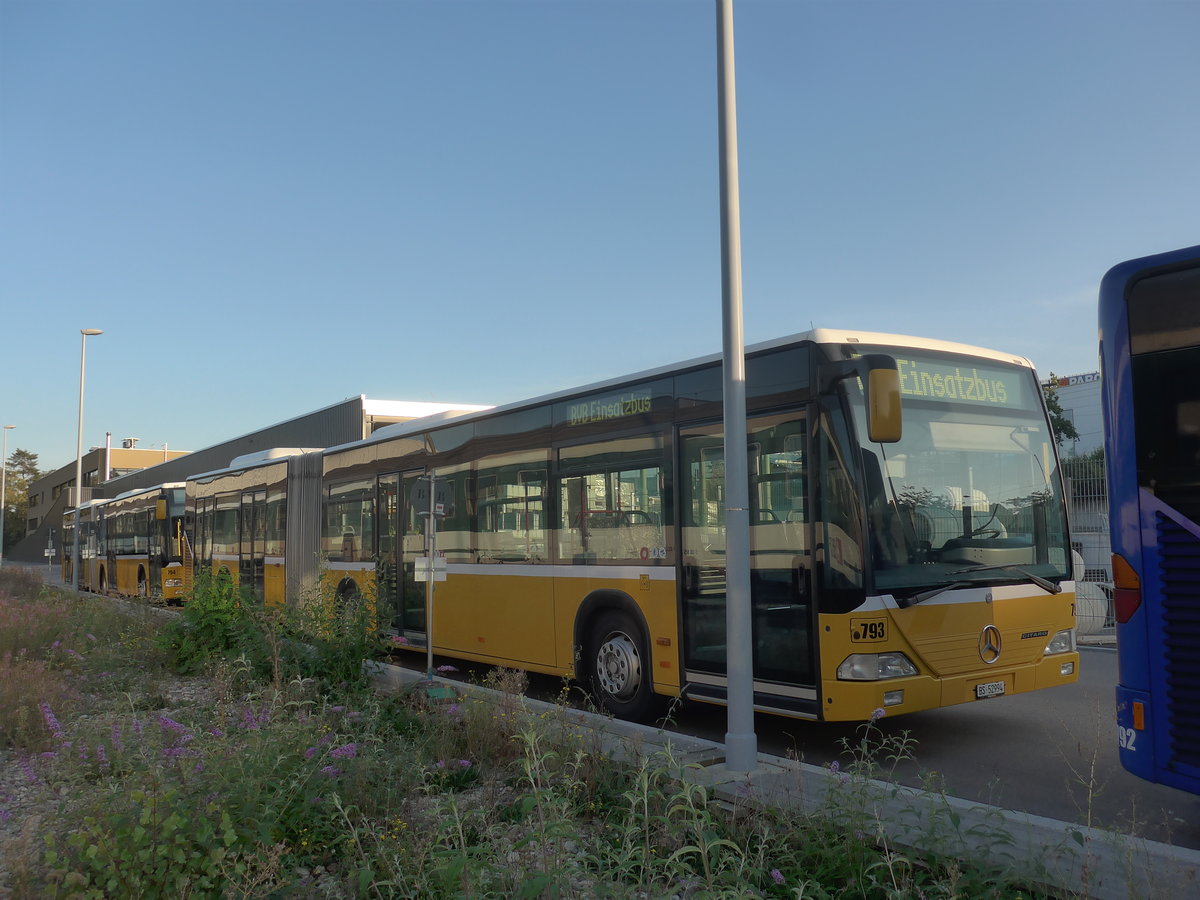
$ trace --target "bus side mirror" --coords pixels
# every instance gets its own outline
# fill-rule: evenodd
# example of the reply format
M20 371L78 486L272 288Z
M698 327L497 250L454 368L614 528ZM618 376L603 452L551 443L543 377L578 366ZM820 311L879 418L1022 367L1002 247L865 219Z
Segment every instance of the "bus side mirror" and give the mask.
M899 375L893 360L891 369L873 368L868 371L866 399L868 411L868 437L871 442L894 443L900 440L902 433L902 423Z
M163 521L167 519L167 503L165 499L160 499L156 501L155 508L155 518L159 521Z
M822 394L829 392L843 379L854 376L860 380L865 394L868 438L871 442L892 443L900 441L902 433L902 421L899 374L894 358L883 354L868 354L857 358L824 363L819 370L819 388Z

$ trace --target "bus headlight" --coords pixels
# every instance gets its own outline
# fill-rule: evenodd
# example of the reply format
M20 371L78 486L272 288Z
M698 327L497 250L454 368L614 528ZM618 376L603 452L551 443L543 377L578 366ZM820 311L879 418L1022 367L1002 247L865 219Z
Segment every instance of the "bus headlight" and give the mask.
M888 652L876 654L851 654L838 667L837 676L840 680L873 681L917 675L917 667L901 652Z
M1076 651L1075 629L1067 629L1056 633L1047 645L1045 651L1045 655L1058 654Z

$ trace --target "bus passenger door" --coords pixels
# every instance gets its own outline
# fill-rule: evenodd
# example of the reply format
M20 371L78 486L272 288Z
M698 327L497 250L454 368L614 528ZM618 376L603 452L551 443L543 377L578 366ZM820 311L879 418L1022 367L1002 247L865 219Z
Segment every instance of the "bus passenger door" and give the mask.
M802 410L753 419L749 422L750 550L753 651L756 691L770 690L769 684L815 686L815 663L811 589L811 533L807 508L806 423ZM681 429L679 476L684 655L688 678L708 684L723 684L726 671L726 508L723 436L720 423ZM802 706L815 697L814 691L794 695ZM781 687L780 692L788 697L796 693Z
M239 583L241 587L252 589L255 598L262 601L264 591L264 570L266 515L266 491L248 491L242 494L241 503L241 543L239 563Z
M386 602L394 614L393 626L399 635L425 633L425 585L415 580L415 559L425 554L423 520L415 513L409 501L416 481L424 473L415 471L381 476L378 482L379 534L379 558L377 562L377 581L381 599Z

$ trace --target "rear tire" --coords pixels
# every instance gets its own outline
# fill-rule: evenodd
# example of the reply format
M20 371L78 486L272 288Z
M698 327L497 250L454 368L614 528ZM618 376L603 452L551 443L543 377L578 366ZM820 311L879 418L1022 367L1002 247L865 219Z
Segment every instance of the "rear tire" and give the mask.
M591 630L585 653L588 687L601 708L618 718L634 721L643 721L649 717L655 705L648 643L644 631L631 614L618 610L607 610L597 618Z

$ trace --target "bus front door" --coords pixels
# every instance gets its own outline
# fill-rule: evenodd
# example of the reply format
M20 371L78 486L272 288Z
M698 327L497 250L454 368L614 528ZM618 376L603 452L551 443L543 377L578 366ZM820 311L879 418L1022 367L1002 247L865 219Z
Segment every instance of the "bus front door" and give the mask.
M807 508L806 423L802 410L751 419L748 452L750 515L750 552L753 648L756 691L776 692L807 708L816 694L813 690L794 691L791 686L815 686L815 660L809 575L811 556ZM697 694L707 685L723 696L726 649L725 467L722 429L719 423L680 430L680 464L679 474L684 645L685 668Z
M424 554L424 536L422 520L414 511L409 501L416 481L424 473L416 471L380 476L378 484L380 518L378 576L380 595L394 613L393 626L398 635L423 638L425 631L425 586L415 579L415 560Z

